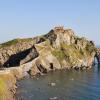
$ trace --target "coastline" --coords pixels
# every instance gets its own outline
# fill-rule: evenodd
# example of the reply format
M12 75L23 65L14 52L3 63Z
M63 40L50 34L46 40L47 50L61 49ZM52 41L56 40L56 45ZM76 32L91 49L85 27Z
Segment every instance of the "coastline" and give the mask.
M16 40L11 41L3 44L2 45L3 48L0 49L0 63L1 67L0 74L0 80L2 84L1 83L0 92L1 93L0 98L2 100L12 100L14 99L14 95L16 92L16 88L17 88L16 84L17 80L19 80L28 75L33 76L37 75L38 74L42 75L49 72L53 70L53 71L57 70L66 69L85 70L91 69L94 61L95 56L97 59L99 63L100 61L100 49L97 49L92 41L90 41L85 38L80 38L74 34L73 30L69 29L63 29L63 27L56 27L47 34L42 36L29 39L25 39L17 40L17 44L16 41Z

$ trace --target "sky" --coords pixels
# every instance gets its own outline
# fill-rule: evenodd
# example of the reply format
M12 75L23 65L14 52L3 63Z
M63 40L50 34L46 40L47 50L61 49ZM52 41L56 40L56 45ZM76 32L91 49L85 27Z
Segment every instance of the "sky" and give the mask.
M80 36L84 37L83 36L90 40L93 40L97 46L98 45L100 44L100 0L0 0L0 43L17 38L21 38L32 37L47 33L53 28L60 25L66 27L64 28L69 28L73 29L76 35Z

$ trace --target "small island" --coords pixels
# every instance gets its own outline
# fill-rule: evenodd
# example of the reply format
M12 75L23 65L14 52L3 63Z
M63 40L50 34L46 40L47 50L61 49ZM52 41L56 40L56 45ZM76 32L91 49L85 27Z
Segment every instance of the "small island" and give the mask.
M98 65L100 65L100 49L96 47L92 40L88 40L84 37L77 37L72 29L64 29L64 27L62 26L58 26L53 29L52 29L46 34L39 36L30 38L20 39L15 39L2 44L0 44L0 100L12 100L14 99L14 95L16 92L16 88L17 88L16 84L17 80L19 80L28 75L30 76L34 76L38 74L41 75L48 73L50 71L60 70L64 69L71 70L69 69L80 70L86 70L91 69L94 64L94 59L96 58L98 62Z

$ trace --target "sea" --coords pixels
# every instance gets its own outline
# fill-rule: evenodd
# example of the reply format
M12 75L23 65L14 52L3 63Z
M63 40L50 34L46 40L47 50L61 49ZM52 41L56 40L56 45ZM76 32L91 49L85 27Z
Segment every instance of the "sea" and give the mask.
M18 86L17 91L15 96L15 100L100 100L100 66L95 65L92 69L82 71L70 70L62 70L52 71L47 74L46 74L42 76L37 76L33 78L29 78L29 77L24 78L17 83Z

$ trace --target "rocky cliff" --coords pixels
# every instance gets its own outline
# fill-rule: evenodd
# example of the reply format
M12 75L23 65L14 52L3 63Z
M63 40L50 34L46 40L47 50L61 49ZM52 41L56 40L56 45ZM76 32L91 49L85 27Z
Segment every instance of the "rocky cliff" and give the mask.
M14 96L14 95L16 92L16 86L15 83L16 85L16 80L12 73L8 72L10 71L1 72L0 70L0 100L13 100Z
M36 66L39 70L40 72L44 73L50 71L48 70L63 69L71 69L69 68L78 69L84 69L91 68L93 64L95 53L95 47L93 42L88 40L85 38L84 37L80 38L76 36L75 35L73 31L74 30L68 29L67 30L61 29L61 30L57 28L58 29L51 30L47 35L43 36L46 37L46 40L38 44L35 44L35 47L39 54L38 58L36 59L34 65L32 66ZM33 68L34 70L34 67Z
M81 70L91 68L93 64L95 55L96 55L96 49L94 43L91 41L90 41L83 37L81 38L75 35L74 31L71 29L65 29L62 27L55 27L55 28L51 30L51 31L44 35L33 38L25 39L17 39L4 43L0 45L0 69L1 67L0 73L3 73L5 75L6 70L8 73L9 71L9 76L10 74L15 78L12 78L13 81L17 79L19 79L25 76L26 75L33 75L46 73L51 70L62 69L71 69ZM6 80L10 81L7 79L3 80L2 75L3 74L0 74L0 81L4 82ZM11 88L10 86L7 91L14 89L14 84ZM0 91L3 91L1 87L0 89L1 89ZM5 86L6 86L5 84L4 88L5 90ZM4 97L6 97L4 93ZM9 95L8 93L7 95Z
M64 29L61 27L55 27L55 29L53 29L48 33L45 35L33 38L27 39L17 39L12 41L6 42L8 43L1 44L0 53L0 67L12 67L19 66L33 60L38 57L38 62L42 62L40 64L46 68L48 64L50 67L50 63L54 64L53 65L53 67L68 68L78 68L87 67L91 67L94 59L95 51L95 47L93 42L88 40L85 38L84 37L80 38L74 34L73 30L69 29ZM55 63L54 61L55 59Z

